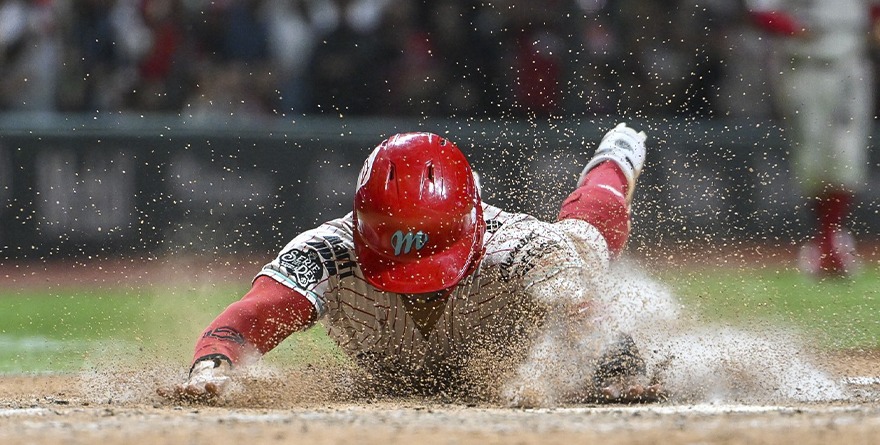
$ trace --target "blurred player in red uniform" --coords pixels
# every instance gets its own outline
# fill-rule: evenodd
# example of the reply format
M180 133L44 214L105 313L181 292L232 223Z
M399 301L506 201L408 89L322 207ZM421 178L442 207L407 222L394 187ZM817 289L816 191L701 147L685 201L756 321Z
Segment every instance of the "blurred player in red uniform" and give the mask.
M798 180L805 195L811 198L817 231L801 252L801 268L813 276L845 276L851 274L857 265L853 238L845 228L845 220L853 203L854 195L866 181L868 140L873 128L873 77L868 45L880 11L879 2L868 0L745 0L752 20L764 30L775 36L773 52L775 59L773 86L794 146L792 154Z
M469 375L485 358L498 376L509 372L494 394L514 406L547 405L589 397L619 401L652 400L660 396L660 386L645 378L645 365L631 337L603 326L592 297L605 277L609 260L622 250L628 238L630 201L645 158L645 134L621 124L605 135L570 196L564 201L557 222L547 223L525 214L505 212L482 201L477 179L465 157L452 141L431 133L399 133L382 142L367 158L358 180L352 213L296 236L256 276L251 291L214 319L197 342L189 380L164 394L181 397L209 398L220 393L231 376L228 371L270 351L291 333L309 328L322 319L340 348L375 378L370 380L396 394L469 392Z

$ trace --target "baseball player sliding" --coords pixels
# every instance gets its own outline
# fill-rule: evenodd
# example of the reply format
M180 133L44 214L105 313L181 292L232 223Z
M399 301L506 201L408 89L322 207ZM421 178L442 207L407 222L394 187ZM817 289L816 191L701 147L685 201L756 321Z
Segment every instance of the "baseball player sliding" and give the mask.
M507 212L481 201L479 184L467 160L452 141L431 133L402 133L385 140L368 156L358 179L352 212L296 236L257 275L249 292L219 315L198 339L188 381L160 392L165 396L206 400L221 394L237 368L270 351L293 332L304 330L323 320L336 344L391 394L472 394L477 388L514 406L541 406L589 400L650 401L662 397L661 385L646 379L644 362L630 336L602 328L601 311L592 297L610 262L624 248L630 229L629 211L635 185L646 159L645 134L620 124L605 135L561 209L557 222L544 222L525 214Z

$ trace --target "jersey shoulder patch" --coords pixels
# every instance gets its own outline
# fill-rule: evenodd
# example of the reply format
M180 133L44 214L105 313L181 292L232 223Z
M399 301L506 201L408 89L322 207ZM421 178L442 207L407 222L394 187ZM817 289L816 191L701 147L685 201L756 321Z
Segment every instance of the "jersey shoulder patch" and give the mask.
M350 221L348 217L330 221L314 229L302 233L289 242L281 251L274 261L264 266L263 273L274 277L290 287L303 291L321 293L320 287L331 278L342 278L352 275L355 264L353 258L353 241Z
M325 276L325 268L317 251L309 249L294 248L280 254L278 258L279 264L290 278L301 288L307 289L316 284Z

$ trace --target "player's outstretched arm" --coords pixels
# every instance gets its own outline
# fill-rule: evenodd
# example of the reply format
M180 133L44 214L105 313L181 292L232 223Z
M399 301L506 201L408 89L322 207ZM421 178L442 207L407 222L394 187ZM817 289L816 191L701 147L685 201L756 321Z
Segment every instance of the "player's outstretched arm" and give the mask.
M197 342L193 362L188 380L172 388L159 388L159 394L168 398L197 401L209 400L221 394L228 385L232 370L271 350L292 333L309 327L315 322L316 312L310 301L298 292L266 276L260 276L254 282L250 291L240 300L230 305L209 325Z

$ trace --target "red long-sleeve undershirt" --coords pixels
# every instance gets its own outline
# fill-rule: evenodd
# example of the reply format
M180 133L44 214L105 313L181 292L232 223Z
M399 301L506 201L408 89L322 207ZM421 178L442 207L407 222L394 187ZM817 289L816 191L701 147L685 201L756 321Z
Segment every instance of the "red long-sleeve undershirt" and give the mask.
M305 296L269 277L260 276L254 282L249 292L240 300L227 307L206 329L197 342L193 362L206 357L225 357L234 365L239 365L249 357L265 354L294 332L308 328L314 323L317 315L313 305ZM625 199L627 180L619 168L611 162L605 162L590 171L582 185L565 200L558 219L575 218L589 222L603 234L613 255L618 254L624 246L629 232L629 209Z
M206 329L197 342L193 362L203 357L220 355L229 359L233 365L237 365L252 355L265 354L294 332L308 328L315 322L316 314L314 307L308 299L296 291L267 276L260 276L253 283L252 287L243 298L227 307Z

